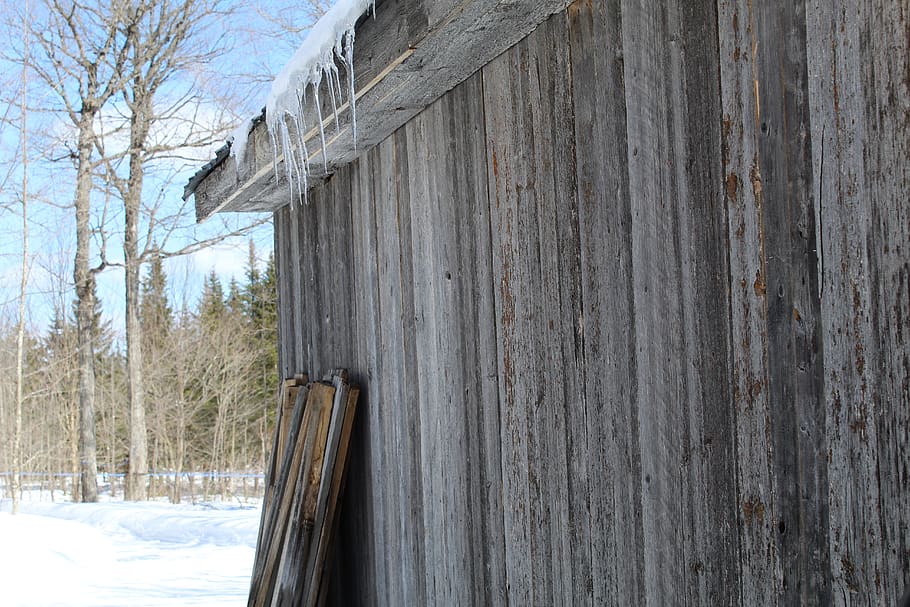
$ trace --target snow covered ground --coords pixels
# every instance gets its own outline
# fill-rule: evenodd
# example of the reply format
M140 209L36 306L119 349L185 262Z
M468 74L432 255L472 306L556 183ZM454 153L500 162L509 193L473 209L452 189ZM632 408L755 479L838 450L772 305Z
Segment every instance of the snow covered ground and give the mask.
M20 502L20 514L11 516L9 499L0 502L0 604L13 607L90 606L132 607L159 606L240 606L246 603L260 514L260 508L235 504L175 505L153 502L144 503L104 502L96 504L57 503L34 501Z

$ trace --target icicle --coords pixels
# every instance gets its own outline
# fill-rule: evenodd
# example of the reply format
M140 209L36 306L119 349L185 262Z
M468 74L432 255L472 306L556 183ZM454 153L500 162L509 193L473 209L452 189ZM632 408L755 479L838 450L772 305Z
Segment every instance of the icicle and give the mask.
M309 154L305 146L306 130L305 111L307 99L303 92L309 86L313 86L313 102L316 107L324 167L328 170L327 145L318 88L325 77L329 92L336 131L340 130L339 109L344 96L337 60L345 64L349 87L348 93L354 146L357 140L355 77L353 55L356 21L365 13L372 11L374 19L376 11L375 0L338 0L313 27L304 42L273 83L266 106L267 127L273 150L273 157L277 180L279 171L277 166L280 146L286 162L290 164L285 168L293 195L293 180L296 172L298 188L302 187L303 198L305 199L309 170ZM299 146L290 144L294 138L286 121L293 121Z
M326 67L325 71L332 108L334 125L336 134L337 134L339 127L337 100L335 92L335 87L334 74L338 71L334 69L334 61Z
M345 47L345 62L347 67L349 84L349 98L352 126L353 143L356 151L357 137L356 104L356 93L355 89L353 57L354 39L354 26L352 25L347 32L347 43ZM375 17L375 4L373 9Z
M285 167L285 176L288 182L289 190L289 194L291 198L291 205L294 209L294 203L292 179L292 172L291 163L293 162L293 158L288 156L288 146L286 125L281 122L278 125L278 134L280 138L281 148L284 159ZM276 172L277 170L277 163L276 165Z
M308 172L306 166L305 150L298 149L294 154L294 159L295 171L297 175L297 190L298 198L302 200L306 189L308 177ZM301 138L300 131L301 127L296 116L293 119L294 128L297 133L298 139ZM289 144L291 138L289 134Z
M298 111L297 115L298 123L298 135L300 148L303 152L304 163L303 167L306 174L309 174L309 156L305 140L307 125L304 111L306 99L305 91L302 91L299 96Z
M318 90L321 83L321 72L319 78L313 83L314 103L317 113L318 124L322 147L322 152L324 163L324 171L327 171L328 166L325 135L323 125L323 118Z
M276 184L279 180L278 163L278 142L279 144L277 129L277 121L275 124L267 123L267 132L268 132L272 150L273 167L275 172L275 176Z

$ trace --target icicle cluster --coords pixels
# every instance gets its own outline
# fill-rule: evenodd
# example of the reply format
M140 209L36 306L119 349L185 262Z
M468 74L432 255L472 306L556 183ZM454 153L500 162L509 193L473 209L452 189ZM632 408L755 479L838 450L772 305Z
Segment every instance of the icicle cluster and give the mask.
M355 25L359 17L371 9L375 12L375 0L339 0L313 27L293 57L273 82L266 106L266 122L272 143L275 169L278 170L278 154L283 154L287 180L293 192L296 187L298 199L305 196L309 171L308 155L304 137L309 128L305 119L305 109L308 103L307 90L311 89L312 102L316 111L324 159L327 164L326 143L319 93L320 86L325 78L330 95L336 127L338 123L338 107L344 103L344 94L336 59L344 66L348 83L347 101L350 106L353 136L356 143L356 107L353 56ZM249 124L236 131L232 151L241 163L244 156Z

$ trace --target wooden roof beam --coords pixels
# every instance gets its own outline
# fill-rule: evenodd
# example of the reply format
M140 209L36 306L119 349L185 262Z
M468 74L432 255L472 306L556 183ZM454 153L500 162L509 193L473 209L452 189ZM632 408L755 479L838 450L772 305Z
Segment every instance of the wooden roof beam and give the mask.
M567 7L571 0L386 0L377 3L376 16L368 15L358 22L354 52L357 128L357 142L353 142L351 114L347 102L338 108L337 129L327 89L320 95L326 142L324 156L319 129L314 126L305 136L310 165L310 186L383 140L427 106L530 33L549 16ZM289 203L291 196L285 174L284 159L273 153L265 121L257 119L251 130L243 162L239 166L236 157L225 154L205 167L188 185L185 195L194 194L198 222L219 211L273 211ZM317 110L313 106L306 111L307 125L318 125Z

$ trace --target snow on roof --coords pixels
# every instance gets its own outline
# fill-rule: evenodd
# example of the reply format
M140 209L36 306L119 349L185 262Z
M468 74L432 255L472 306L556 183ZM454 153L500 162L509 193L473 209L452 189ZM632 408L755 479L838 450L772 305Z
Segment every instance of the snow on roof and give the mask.
M303 182L303 191L306 187L307 161L302 135L306 127L303 116L307 89L312 86L315 107L319 116L319 126L324 152L325 144L318 90L323 78L327 80L333 107L337 108L343 96L340 77L336 65L336 58L345 66L350 87L348 95L351 108L353 137L356 141L356 122L353 68L353 51L355 24L371 8L375 13L375 0L337 0L333 6L316 22L301 45L273 82L266 105L266 122L274 147L281 148L286 160L289 182ZM242 163L252 122L245 122L232 135L231 153ZM295 134L302 149L295 156L291 142ZM290 133L286 122L289 118L298 133Z

